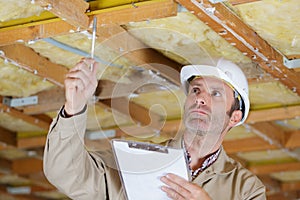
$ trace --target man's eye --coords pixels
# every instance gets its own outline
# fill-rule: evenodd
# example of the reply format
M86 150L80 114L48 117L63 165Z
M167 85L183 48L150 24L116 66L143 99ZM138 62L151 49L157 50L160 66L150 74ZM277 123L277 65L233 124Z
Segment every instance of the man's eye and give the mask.
M211 95L216 97L220 97L221 96L221 92L217 91L212 91Z
M199 89L197 88L192 88L191 93L197 94L198 92L199 94Z

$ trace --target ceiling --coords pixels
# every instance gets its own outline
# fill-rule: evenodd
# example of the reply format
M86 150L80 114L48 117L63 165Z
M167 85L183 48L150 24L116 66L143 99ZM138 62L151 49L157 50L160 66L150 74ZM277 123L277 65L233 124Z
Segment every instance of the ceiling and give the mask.
M42 172L42 155L47 131L52 119L64 102L64 93L63 86L64 76L71 67L83 57L90 56L93 19L97 17L97 36L95 48L95 59L101 64L101 69L98 73L99 84L95 98L89 104L87 129L85 141L88 149L97 151L105 140L117 137L163 144L167 140L175 135L182 128L181 124L182 106L185 98L179 87L179 71L183 65L205 63L210 62L210 58L223 57L239 64L247 76L249 82L251 109L245 124L231 130L223 144L228 154L238 160L246 167L259 176L266 186L268 198L272 200L299 199L300 195L300 29L300 5L298 0L189 0L152 0L144 1L122 0L113 1L53 0L0 0L0 158L0 199L68 199L57 191L45 178Z

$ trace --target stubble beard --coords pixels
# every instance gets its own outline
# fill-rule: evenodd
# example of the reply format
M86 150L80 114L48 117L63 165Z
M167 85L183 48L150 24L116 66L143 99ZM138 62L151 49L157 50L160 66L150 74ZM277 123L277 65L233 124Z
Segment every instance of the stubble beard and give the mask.
M225 124L227 124L227 120L229 120L229 116L227 114L222 116L220 115L213 116L209 115L204 116L200 116L196 114L188 114L186 115L185 115L183 120L184 120L185 127L188 131L189 132L201 137L207 136L209 134L219 135L223 132Z

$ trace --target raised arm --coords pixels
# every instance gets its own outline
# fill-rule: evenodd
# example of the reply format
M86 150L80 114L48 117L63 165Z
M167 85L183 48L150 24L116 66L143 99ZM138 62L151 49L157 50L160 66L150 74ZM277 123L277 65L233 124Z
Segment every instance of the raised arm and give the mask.
M106 180L104 163L102 162L100 158L97 158L97 165L91 154L86 151L84 144L84 135L86 127L86 107L88 100L92 97L97 85L96 72L99 65L90 59L83 59L66 75L65 84L65 89L66 101L64 106L57 117L53 121L47 137L44 154L44 172L49 181L61 191L73 199L79 200L94 199L105 199L106 193ZM91 71L88 66L93 65L93 70Z

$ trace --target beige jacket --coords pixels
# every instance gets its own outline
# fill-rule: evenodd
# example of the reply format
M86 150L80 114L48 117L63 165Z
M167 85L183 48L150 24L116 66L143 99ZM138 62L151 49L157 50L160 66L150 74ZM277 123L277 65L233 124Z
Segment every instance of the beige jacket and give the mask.
M105 199L114 200L125 199L124 192L121 186L119 174L115 167L113 155L110 148L104 151L88 152L83 143L84 134L86 127L86 112L70 118L63 118L59 116L53 121L46 142L44 154L44 172L49 181L61 191L73 199L78 200L100 200ZM265 188L261 182L250 172L228 157L223 149L222 150L217 161L203 172L193 181L205 189L209 194L213 200L248 200L253 199L258 200L262 200L266 199L265 194ZM171 142L172 146L179 146L180 141Z

